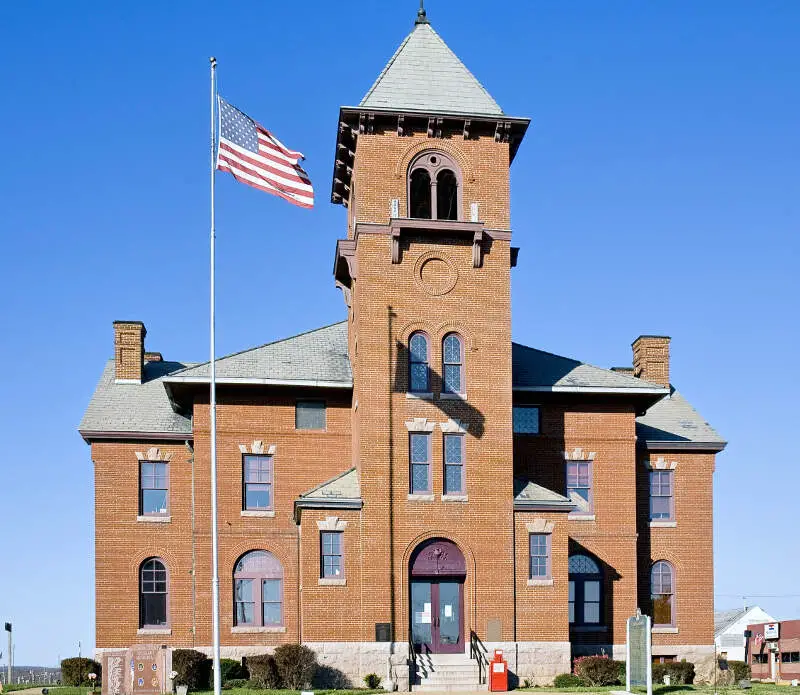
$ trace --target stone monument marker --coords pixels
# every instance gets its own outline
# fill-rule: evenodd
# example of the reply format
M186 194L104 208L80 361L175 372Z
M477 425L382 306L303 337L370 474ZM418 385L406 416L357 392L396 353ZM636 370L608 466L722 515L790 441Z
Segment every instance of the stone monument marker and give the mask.
M652 658L651 625L649 616L643 615L638 608L636 615L628 619L627 624L626 665L626 690L630 693L632 687L641 687L646 686L648 695L652 695Z

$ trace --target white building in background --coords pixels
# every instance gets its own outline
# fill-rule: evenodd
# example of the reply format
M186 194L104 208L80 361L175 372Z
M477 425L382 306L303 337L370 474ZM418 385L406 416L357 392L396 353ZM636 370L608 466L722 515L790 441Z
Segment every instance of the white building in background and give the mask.
M735 609L715 612L715 644L718 652L727 652L728 660L745 661L745 643L744 632L749 624L765 622L776 622L775 618L758 606Z

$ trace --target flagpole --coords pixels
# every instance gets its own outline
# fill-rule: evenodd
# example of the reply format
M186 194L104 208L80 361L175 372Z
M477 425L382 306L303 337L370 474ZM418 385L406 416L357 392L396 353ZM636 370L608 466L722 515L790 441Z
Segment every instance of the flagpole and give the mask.
M210 438L211 484L212 548L212 625L214 695L221 695L220 642L218 547L217 511L217 467L216 444L216 404L215 333L215 188L216 92L216 58L210 57L211 100L210 193Z

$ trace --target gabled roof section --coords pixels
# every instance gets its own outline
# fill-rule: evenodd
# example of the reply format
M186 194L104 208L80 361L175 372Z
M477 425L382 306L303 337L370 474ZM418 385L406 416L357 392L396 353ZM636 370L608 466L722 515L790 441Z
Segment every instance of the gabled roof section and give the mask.
M513 388L518 391L606 393L651 394L667 394L669 390L656 384L622 373L597 367L569 358L556 355L516 343L512 343L512 360Z
M707 449L713 451L721 451L727 443L714 429L688 402L677 390L672 389L670 395L660 400L649 408L645 414L637 418L636 430L638 439L651 449Z
M426 22L418 22L397 50L360 103L361 107L407 112L416 111L431 113L498 116L503 114L503 110L430 25Z
M216 364L216 381L221 384L264 384L348 388L352 388L352 375L347 350L347 322L344 321L217 359ZM173 373L165 380L169 383L207 383L209 379L209 362Z
M113 359L107 362L94 393L78 428L82 436L88 441L98 438L120 438L125 435L132 438L151 435L155 438L185 439L193 436L190 418L174 411L165 388L164 377L187 367L187 363L162 361L145 363L142 384L115 384L115 363Z
M361 509L363 506L357 469L353 467L300 495L294 502L294 511L295 521L299 523L301 509Z
M572 511L576 505L568 498L531 481L522 479L514 479L514 508L518 510L532 509L555 510Z

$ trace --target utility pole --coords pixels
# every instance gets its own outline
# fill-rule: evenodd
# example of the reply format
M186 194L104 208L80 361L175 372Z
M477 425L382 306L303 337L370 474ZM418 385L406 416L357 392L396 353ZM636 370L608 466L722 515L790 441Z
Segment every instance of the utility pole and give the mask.
M5 629L8 634L8 654L7 677L7 681L10 686L12 679L12 666L13 658L12 635L12 624L9 622L5 622Z

